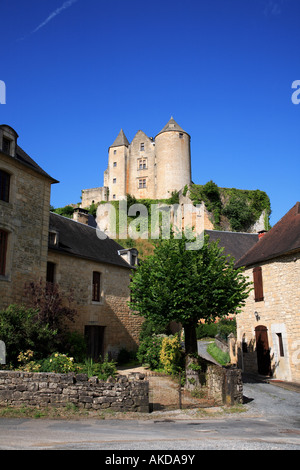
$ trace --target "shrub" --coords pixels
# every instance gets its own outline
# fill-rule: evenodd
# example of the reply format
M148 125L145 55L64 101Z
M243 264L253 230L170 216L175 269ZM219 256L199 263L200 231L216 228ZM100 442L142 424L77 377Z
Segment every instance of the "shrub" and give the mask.
M49 329L48 325L40 322L38 318L38 311L35 309L26 308L22 306L14 305L10 305L7 309L0 311L0 338L5 344L6 348L7 362L17 366L18 362L18 356L20 352L34 349L36 355L39 359L54 352L53 347L56 336L56 331Z
M65 354L57 353L57 352L52 354L49 358L45 359L40 363L41 365L40 371L43 372L66 373L73 372L75 371L74 360L72 357L69 357Z
M183 356L179 338L178 335L173 335L175 336L164 337L162 341L161 349L160 354L160 362L164 369L168 374L177 374L182 368L182 360Z
M234 318L224 318L220 319L217 325L218 333L220 337L226 340L227 340L228 335L232 333L236 336L236 319Z
M196 329L196 333L197 339L200 339L208 337L215 337L218 332L217 324L215 323L205 324L207 323L199 323L199 324Z
M141 342L137 353L137 360L143 364L148 364L150 369L155 369L159 368L160 364L160 354L162 342L164 335L153 335L146 338Z
M116 363L115 361L109 361L107 356L105 356L104 360L100 362L95 362L90 358L86 359L84 363L76 365L76 373L87 373L88 377L97 376L101 380L105 381L110 377L115 377L117 372Z

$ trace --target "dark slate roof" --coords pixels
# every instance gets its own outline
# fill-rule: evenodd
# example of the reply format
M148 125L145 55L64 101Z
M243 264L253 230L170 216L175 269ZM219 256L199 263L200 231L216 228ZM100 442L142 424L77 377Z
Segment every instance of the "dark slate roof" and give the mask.
M300 249L300 204L298 201L274 226L271 230L264 235L255 246L246 253L236 264L238 266L249 266L260 262L269 260L274 258Z
M49 248L58 252L71 255L82 258L92 260L98 262L110 264L131 269L131 267L118 253L118 251L124 248L109 237L103 240L98 238L95 228L75 221L54 213L50 212L49 230L53 230L58 232L58 246L49 245Z
M171 118L161 131L156 135L158 135L165 132L174 131L183 132L187 134L176 122L172 116Z
M114 142L111 147L124 146L129 146L129 142L127 138L124 133L123 129L121 129L115 141Z
M219 246L224 248L223 255L229 255L237 261L250 249L258 242L259 238L257 233L249 233L233 232L221 231L209 230L205 230L205 232L209 237L210 241L214 242L219 240Z
M21 148L17 144L16 155L15 159L36 171L42 175L46 177L51 179L53 183L58 183L58 181L54 179L48 174Z

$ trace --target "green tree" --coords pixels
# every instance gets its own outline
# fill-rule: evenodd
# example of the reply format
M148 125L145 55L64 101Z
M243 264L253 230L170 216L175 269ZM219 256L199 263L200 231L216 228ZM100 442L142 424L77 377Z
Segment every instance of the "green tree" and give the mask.
M242 274L242 269L234 269L234 260L223 254L223 249L219 247L217 243L209 243L208 237L204 236L204 246L198 250L186 250L186 239L176 239L162 240L156 247L153 255L148 257L133 273L131 285L131 299L130 306L134 312L155 323L163 325L169 322L174 321L181 323L185 333L185 350L187 355L197 353L196 329L199 319L203 319L208 323L218 318L237 313L244 304L250 290L250 284Z

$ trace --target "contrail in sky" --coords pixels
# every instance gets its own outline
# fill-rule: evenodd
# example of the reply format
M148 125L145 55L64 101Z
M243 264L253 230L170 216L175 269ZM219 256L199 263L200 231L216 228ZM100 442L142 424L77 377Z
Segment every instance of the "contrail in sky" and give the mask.
M34 34L48 23L54 18L59 15L62 11L70 7L79 0L68 0L64 2L62 6L58 8L49 15L45 21L44 21L31 32L31 34Z
M46 25L63 11L67 9L77 2L79 0L68 0L63 3L61 7L58 8L54 11L40 24L32 31L27 35L19 39L19 41L23 40L30 36L34 34Z

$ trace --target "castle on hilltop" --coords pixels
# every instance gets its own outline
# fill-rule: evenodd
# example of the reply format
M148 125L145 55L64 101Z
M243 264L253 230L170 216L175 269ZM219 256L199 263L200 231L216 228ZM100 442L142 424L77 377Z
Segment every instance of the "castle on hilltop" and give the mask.
M148 137L141 129L137 133L130 144L122 129L113 144L108 149L108 166L104 173L104 186L100 187L82 190L82 208L87 207L94 203L124 199L128 193L138 199L168 199L174 191L178 191L191 184L191 168L190 135L179 126L172 117L161 131L154 137Z

